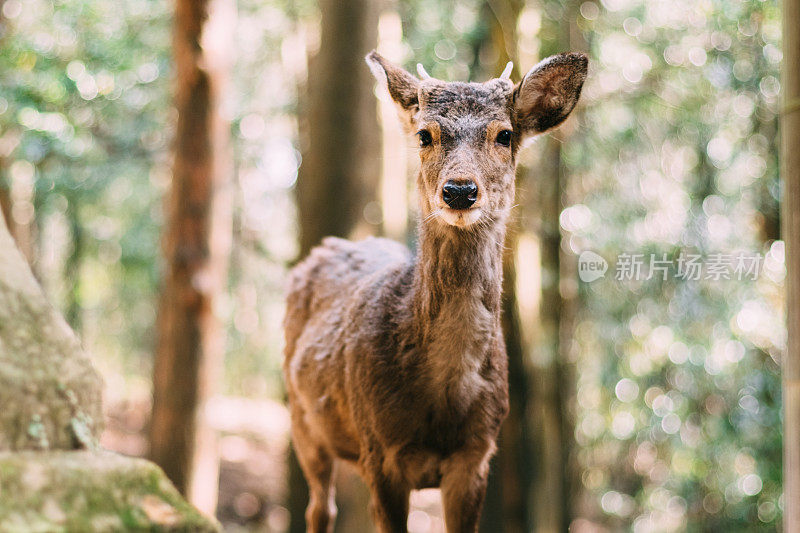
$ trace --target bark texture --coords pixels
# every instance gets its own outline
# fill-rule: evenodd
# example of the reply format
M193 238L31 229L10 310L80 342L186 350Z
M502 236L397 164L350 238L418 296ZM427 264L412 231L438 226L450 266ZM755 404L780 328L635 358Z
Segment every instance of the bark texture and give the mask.
M84 354L76 337L60 315L47 302L28 265L15 246L2 218L0 216L0 407L0 450L67 450L92 446L102 427L101 400L102 381Z
M787 325L788 333L787 348L783 365L784 439L784 529L787 533L800 531L800 69L796 68L800 60L800 31L796 22L800 17L800 0L785 0L783 7L783 41L784 53L783 72L784 110L781 123L782 131L781 159L784 184L783 207L783 237L786 243Z
M167 224L163 244L166 265L158 322L159 327L154 372L154 401L151 428L151 458L162 467L181 492L206 511L213 512L217 488L217 464L214 433L203 421L202 412L220 372L224 350L224 333L215 313L215 301L226 286L230 238L230 187L232 162L228 144L229 128L219 111L228 64L224 48L225 31L230 29L233 5L227 0L175 0L174 51L177 83L175 100L178 115L172 185L167 207Z

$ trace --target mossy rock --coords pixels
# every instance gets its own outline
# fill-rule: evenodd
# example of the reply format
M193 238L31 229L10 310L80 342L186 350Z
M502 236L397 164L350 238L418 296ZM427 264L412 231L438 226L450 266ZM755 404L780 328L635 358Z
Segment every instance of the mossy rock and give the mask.
M64 451L42 452L24 451L20 452L0 452L0 531L5 533L64 532L108 532L131 531L172 532L220 532L220 526L212 519L207 518L185 501L156 465L146 460L127 457L106 451Z
M42 450L91 448L102 430L101 392L102 380L81 348L79 341L61 316L47 301L27 264L16 248L0 217L0 407L0 451L29 449Z

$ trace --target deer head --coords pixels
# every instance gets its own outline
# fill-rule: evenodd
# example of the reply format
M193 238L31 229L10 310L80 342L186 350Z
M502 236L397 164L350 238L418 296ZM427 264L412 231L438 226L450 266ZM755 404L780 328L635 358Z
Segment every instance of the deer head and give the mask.
M547 58L531 69L516 86L509 79L510 67L499 77L484 83L445 82L432 78L418 65L421 80L372 51L366 59L377 80L386 86L398 109L407 131L418 136L421 166L417 184L419 191L423 220L434 220L443 226L465 230L495 221L504 221L513 202L516 155L524 141L556 126L565 120L577 103L587 71L588 60L584 54L566 53Z

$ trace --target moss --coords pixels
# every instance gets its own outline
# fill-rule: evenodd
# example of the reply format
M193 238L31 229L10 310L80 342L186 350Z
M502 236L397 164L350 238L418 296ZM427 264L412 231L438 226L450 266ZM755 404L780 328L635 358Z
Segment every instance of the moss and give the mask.
M91 423L83 413L78 414L70 419L70 428L75 439L76 443L76 448L91 449L95 447L94 439L91 430Z
M31 421L28 425L27 432L29 436L37 445L40 449L47 449L49 445L46 433L46 429L42 423L41 418L38 414L34 414L31 418Z
M0 531L17 531L20 524L36 525L36 530L101 531L162 531L219 532L219 525L202 515L181 497L157 466L145 460L125 457L105 451L39 452L0 453Z
M137 514L141 515L140 511L132 507L127 507L120 512L120 518L125 528L129 530L137 528L142 527L142 519Z

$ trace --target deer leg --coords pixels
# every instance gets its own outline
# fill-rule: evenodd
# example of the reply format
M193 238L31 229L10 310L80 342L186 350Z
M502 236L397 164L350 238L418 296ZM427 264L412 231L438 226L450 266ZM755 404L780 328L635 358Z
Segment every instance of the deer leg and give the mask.
M333 458L327 450L315 442L311 438L301 422L293 423L292 432L294 448L300 465L309 486L309 502L305 514L307 533L332 533L337 511L335 500L335 490L332 484L333 472Z
M483 450L460 453L448 459L442 466L443 475L441 487L447 533L475 533L478 528L482 507L487 485L489 463L493 450Z
M366 475L371 494L371 510L375 524L381 533L407 533L407 525L409 506L409 498L410 490L404 482L393 479L383 473L381 461L376 459L367 462Z

